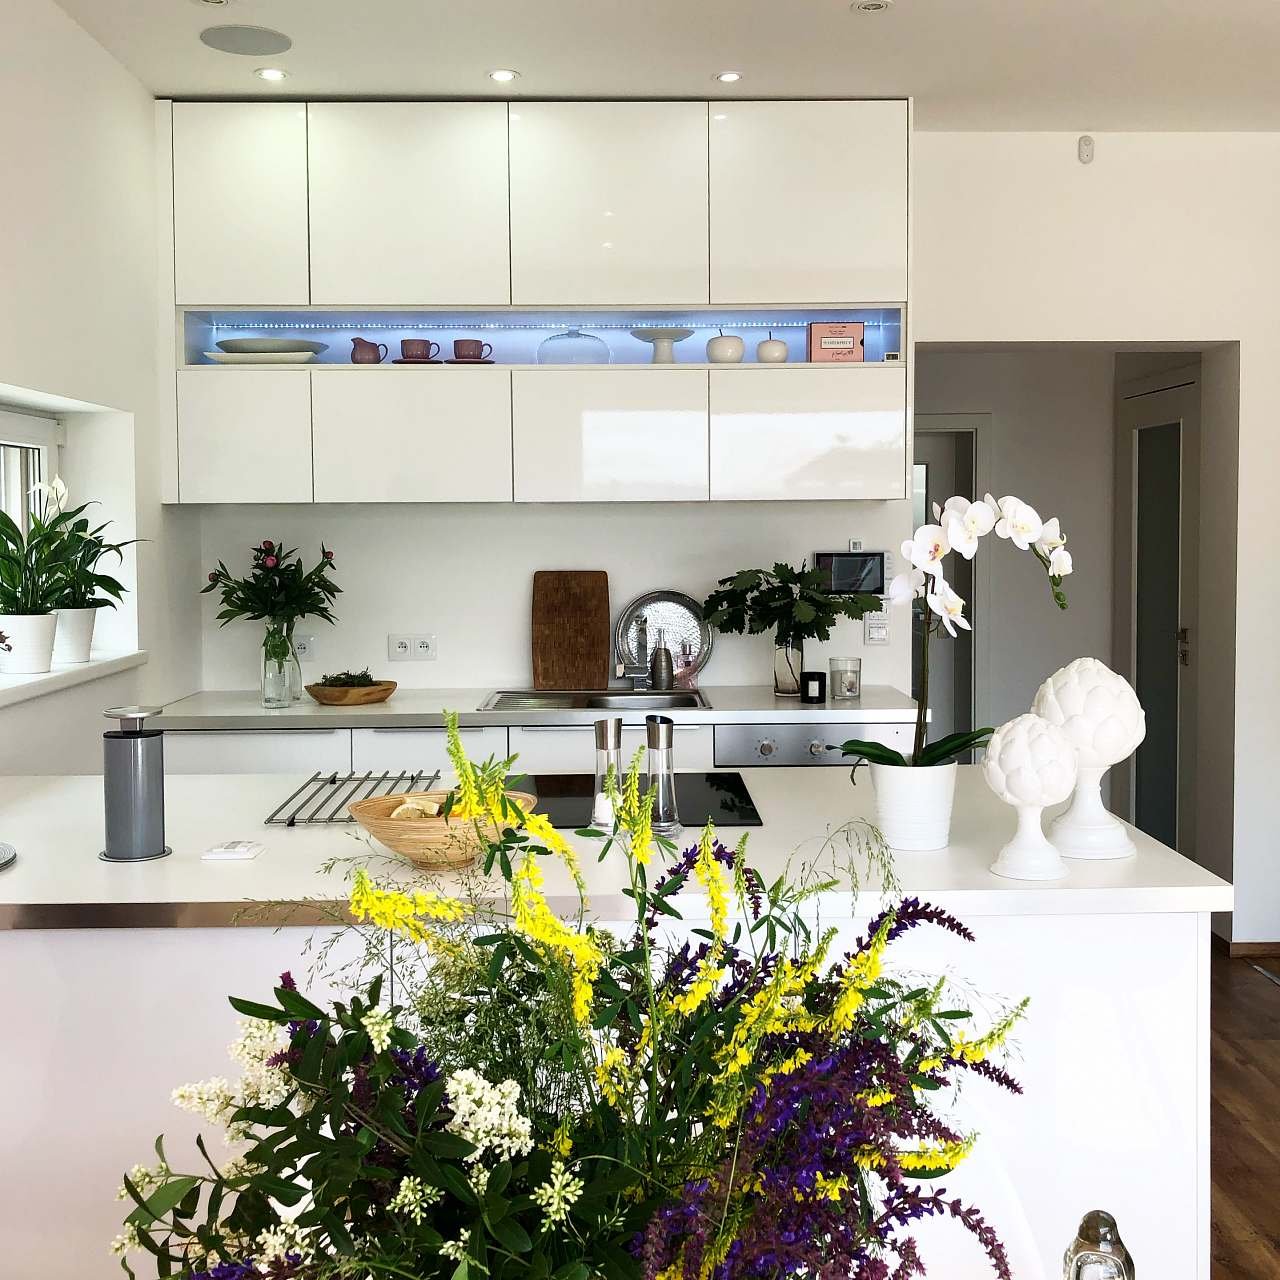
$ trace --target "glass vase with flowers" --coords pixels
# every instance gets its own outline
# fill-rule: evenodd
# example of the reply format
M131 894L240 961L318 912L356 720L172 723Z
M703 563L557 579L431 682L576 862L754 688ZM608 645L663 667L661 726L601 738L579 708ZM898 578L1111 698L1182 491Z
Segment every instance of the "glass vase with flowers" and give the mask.
M283 708L301 700L303 689L301 673L294 644L294 627L301 618L311 616L335 623L332 604L341 590L332 579L335 553L322 545L321 559L309 570L305 568L295 549L284 549L281 543L268 539L251 547L252 567L247 577L235 578L222 560L210 574L201 594L219 590L222 607L216 615L223 626L239 618L265 621L260 682L262 705L271 708Z

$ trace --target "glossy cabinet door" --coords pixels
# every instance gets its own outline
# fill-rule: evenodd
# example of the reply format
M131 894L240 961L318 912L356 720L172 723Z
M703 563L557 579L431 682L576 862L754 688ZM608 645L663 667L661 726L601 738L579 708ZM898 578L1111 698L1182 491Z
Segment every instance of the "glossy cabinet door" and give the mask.
M908 115L903 101L821 102L712 102L709 123L710 186L711 302L733 304L891 302L906 301Z
M671 102L512 103L510 119L511 160L512 303L518 304L614 304L622 306L707 303L708 293L706 103Z
M510 299L508 237L507 105L480 101L451 103L333 102L308 105L311 296L313 304L366 305L506 305Z
M893 499L905 497L907 423L905 366L892 365L818 369L742 369L710 371L711 500Z
M590 773L594 766L594 744L593 727L589 724L510 727L509 732L509 752L518 757L514 768L517 773ZM676 724L674 728L673 751L676 768L682 771L714 769L714 731L711 725ZM629 763L636 749L646 744L646 730L640 725L626 725L622 734L622 757L625 765Z
M178 305L302 305L308 303L307 133L306 106L300 103L180 103L173 103L173 200L176 301Z
M352 730L352 770L357 773L390 771L395 774L440 771L442 785L450 785L457 780L449 762L444 728L379 728ZM503 727L463 726L459 730L464 749L471 761L479 763L491 756L502 759L507 756L507 729Z
M555 371L515 370L512 375L515 500L524 502L657 501L705 501L708 497L707 421L707 375L704 370L630 369Z
M289 730L202 731L166 730L164 744L166 773L178 774L280 773L298 775L297 782L315 772L345 774L350 768L352 732L346 729L293 729ZM296 784L282 784L274 804L284 801Z
M307 370L225 369L215 367L177 371L178 463L179 499L180 503L301 503L313 500L312 477L310 376Z
M500 368L458 368L442 367L311 370L315 483L315 502L510 502L512 497L510 372Z

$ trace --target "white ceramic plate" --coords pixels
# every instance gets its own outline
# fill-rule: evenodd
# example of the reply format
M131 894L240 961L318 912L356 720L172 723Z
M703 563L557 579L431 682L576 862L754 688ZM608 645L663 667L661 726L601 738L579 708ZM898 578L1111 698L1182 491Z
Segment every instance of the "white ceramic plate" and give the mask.
M207 351L203 353L210 361L221 364L243 364L266 365L299 364L311 361L315 358L315 352L307 351L240 353L217 351Z
M328 344L324 343L296 338L243 338L218 341L214 344L221 352L238 354L261 353L292 353L307 352L318 354L328 350Z

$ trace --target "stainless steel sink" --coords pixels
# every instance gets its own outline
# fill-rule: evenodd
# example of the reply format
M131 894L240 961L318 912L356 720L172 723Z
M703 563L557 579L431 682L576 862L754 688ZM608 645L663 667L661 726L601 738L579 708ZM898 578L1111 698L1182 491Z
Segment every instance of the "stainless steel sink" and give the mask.
M649 711L675 709L709 708L710 704L700 691L624 690L567 691L498 690L488 696L477 710L484 711L515 711L520 712L570 710L634 710Z

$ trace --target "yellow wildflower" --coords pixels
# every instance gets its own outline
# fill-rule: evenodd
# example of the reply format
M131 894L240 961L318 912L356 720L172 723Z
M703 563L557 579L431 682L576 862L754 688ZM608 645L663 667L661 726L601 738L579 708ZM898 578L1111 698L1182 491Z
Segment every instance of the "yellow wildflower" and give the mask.
M562 1158L567 1159L572 1153L573 1141L569 1131L569 1119L567 1115L559 1124L553 1137L553 1146L556 1153Z
M708 818L700 837L698 855L693 868L695 877L702 886L707 895L711 932L719 945L728 935L728 893L724 869L715 854L715 826Z
M641 766L645 748L639 747L634 755L620 788L616 784L609 794L618 826L629 836L629 844L632 855L639 864L648 864L651 855L653 791L642 793L640 789Z
M622 1050L614 1045L605 1050L602 1061L596 1066L597 1081L606 1100L613 1106L619 1106L631 1082L631 1074L626 1055Z
M815 1180L815 1198L833 1201L840 1201L843 1192L849 1190L850 1184L846 1175L840 1174L830 1178L822 1172L817 1172Z
M485 817L489 810L485 798L481 793L473 765L466 755L461 742L456 712L445 712L445 722L447 751L456 776L456 785L450 816L465 821Z
M992 1051L1003 1045L1015 1024L1020 1020L1029 1004L1029 999L1024 999L996 1023L985 1035L974 1041L969 1041L960 1033L953 1038L950 1054L971 1064L984 1060Z
M574 1017L580 1025L589 1022L594 991L593 985L603 962L603 953L590 935L569 927L551 911L542 892L543 877L535 855L529 850L515 869L512 880L513 916L516 929L531 940L539 943L565 962L570 971Z
M891 1090L879 1089L858 1096L868 1106L874 1108L886 1105L894 1101L896 1096Z
M950 1172L970 1153L976 1140L974 1135L958 1142L948 1142L895 1153L898 1163L902 1171ZM874 1146L862 1146L853 1155L854 1163L865 1169L877 1169L885 1166L887 1162L883 1153Z
M585 894L585 883L576 850L563 834L555 829L545 815L537 813L528 813L523 816L523 826L528 835L550 851L560 857L572 875L580 894Z
M852 1027L856 1013L865 1000L865 993L875 982L880 975L884 953L888 943L888 936L895 919L894 913L890 910L870 940L866 949L851 959L846 965L840 988L827 1027L833 1038L846 1032Z
M434 892L417 890L406 892L378 889L364 868L356 870L349 897L349 908L353 917L360 922L368 921L379 927L418 943L446 941L425 921L456 923L466 918L467 908L462 902Z

